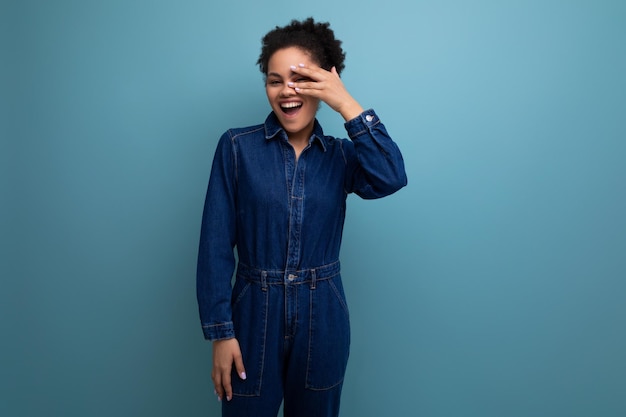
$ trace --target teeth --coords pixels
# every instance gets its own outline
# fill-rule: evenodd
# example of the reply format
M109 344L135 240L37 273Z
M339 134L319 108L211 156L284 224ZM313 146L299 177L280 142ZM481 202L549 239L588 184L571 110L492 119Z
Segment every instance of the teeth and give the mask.
M285 103L281 104L281 107L284 108L294 108L302 106L302 103L292 102L288 102L290 103Z

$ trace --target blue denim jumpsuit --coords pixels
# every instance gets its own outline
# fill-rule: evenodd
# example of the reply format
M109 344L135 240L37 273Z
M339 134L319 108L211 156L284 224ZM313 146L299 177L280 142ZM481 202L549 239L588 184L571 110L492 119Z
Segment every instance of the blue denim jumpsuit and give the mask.
M276 116L271 112L264 124L229 130L221 137L214 158L203 214L197 272L197 294L202 328L206 339L217 340L236 337L241 348L247 379L242 381L233 369L233 401L223 402L223 416L275 417L283 399L285 416L338 416L340 395L348 358L350 340L349 315L340 275L339 254L348 194L353 192L365 199L379 198L394 193L407 183L402 155L373 110L368 110L344 124L351 140L325 136L317 120L308 145L298 158Z

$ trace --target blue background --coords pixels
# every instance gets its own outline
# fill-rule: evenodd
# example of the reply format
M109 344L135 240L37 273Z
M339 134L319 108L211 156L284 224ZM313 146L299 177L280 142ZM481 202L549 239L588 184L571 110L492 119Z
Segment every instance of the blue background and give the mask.
M353 327L353 346L343 398L342 416L512 417L523 416L626 416L626 163L626 3L622 1L368 1L69 1L15 1L2 2L1 167L0 415L10 417L55 416L194 416L219 415L210 380L210 344L202 339L195 301L195 264L201 212L213 151L219 136L226 128L259 123L269 111L256 61L262 35L275 26L309 16L330 21L348 53L343 81L364 107L374 107L405 154L409 186L387 199L366 202L350 196L342 258ZM324 107L318 115L327 132L343 137L342 119Z

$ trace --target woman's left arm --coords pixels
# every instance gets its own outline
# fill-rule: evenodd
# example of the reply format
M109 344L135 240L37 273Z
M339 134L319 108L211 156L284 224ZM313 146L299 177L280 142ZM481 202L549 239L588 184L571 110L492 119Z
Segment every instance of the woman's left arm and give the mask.
M374 111L369 109L344 124L351 141L342 141L342 148L347 165L345 183L345 189L348 193L353 192L365 199L381 198L394 193L408 184L403 158L399 148L389 135L385 127Z
M407 184L407 179L402 155L396 143L392 140L383 124L373 110L364 111L360 104L349 94L334 67L329 71L313 66L307 67L302 64L291 66L292 71L305 77L306 81L290 83L298 94L319 98L336 111L341 114L345 121L345 127L352 142L343 143L343 151L347 162L346 192L354 192L361 197L370 199L383 197L395 192Z

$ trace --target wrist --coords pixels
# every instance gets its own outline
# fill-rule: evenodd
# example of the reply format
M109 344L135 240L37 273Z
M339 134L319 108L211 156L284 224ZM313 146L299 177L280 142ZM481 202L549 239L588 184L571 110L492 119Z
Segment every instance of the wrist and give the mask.
M354 100L352 102L348 103L340 108L339 112L346 122L355 118L361 114L364 110L359 103Z

